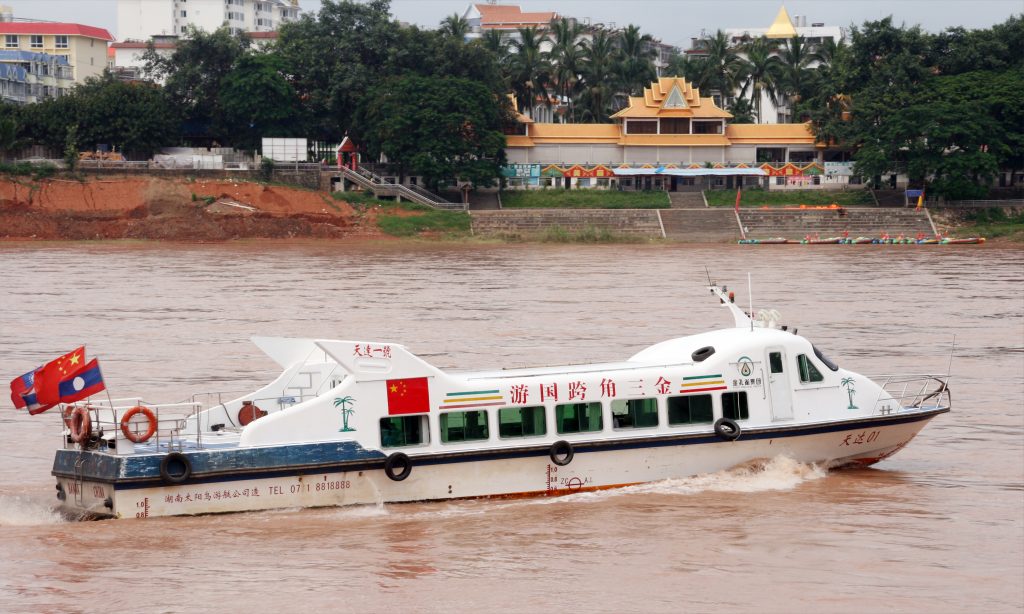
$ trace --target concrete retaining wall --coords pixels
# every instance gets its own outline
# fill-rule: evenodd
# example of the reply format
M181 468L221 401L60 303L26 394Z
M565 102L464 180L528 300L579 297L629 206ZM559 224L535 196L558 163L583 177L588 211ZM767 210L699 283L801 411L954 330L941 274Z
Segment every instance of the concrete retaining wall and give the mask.
M610 232L616 235L650 238L662 238L662 229L657 210L651 209L508 209L493 211L471 211L472 227L474 235L528 238L542 234L557 227L571 234L593 229Z

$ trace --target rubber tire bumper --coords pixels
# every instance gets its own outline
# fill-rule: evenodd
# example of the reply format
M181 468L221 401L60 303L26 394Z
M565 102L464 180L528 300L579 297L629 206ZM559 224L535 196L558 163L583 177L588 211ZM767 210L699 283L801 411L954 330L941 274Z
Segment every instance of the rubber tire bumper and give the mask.
M564 440L559 440L552 444L549 451L549 455L552 461L555 465L562 466L568 465L574 459L574 450L571 444Z
M384 470L388 478L394 481L403 481L411 474L412 468L411 459L405 454L401 452L395 452L388 456L385 462ZM396 468L400 470L396 474Z
M724 440L729 441L733 441L739 438L741 434L741 428L734 420L727 418L721 418L714 423L714 430L717 435Z
M190 460L185 454L178 452L171 452L162 459L160 466L160 476L163 481L168 484L180 484L185 482L191 477L192 471L192 466Z

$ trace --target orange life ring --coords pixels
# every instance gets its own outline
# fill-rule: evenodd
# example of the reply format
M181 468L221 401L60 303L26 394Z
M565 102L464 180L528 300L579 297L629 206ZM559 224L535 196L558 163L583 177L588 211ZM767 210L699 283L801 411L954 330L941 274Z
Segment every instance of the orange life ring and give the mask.
M76 443L83 444L88 441L91 436L92 431L91 426L91 417L89 411L86 407L76 406L72 412L69 419L69 426L71 438Z
M157 427L157 419L154 413L148 408L144 406L134 406L125 413L120 421L121 431L127 439L135 443L141 443L150 439L156 431ZM130 428L131 424L131 419L141 413L148 419L148 429L143 433L139 433Z

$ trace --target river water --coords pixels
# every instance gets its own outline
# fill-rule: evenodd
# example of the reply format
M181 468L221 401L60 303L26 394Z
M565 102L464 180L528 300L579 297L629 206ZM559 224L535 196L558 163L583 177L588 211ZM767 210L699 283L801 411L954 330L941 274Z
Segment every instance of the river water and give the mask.
M946 372L953 335L958 345L952 364L954 412L937 417L904 451L870 469L829 472L776 457L768 465L599 493L520 501L468 501L73 523L57 516L50 467L60 428L55 411L32 417L4 406L0 414L0 612L82 611L257 611L325 608L346 611L731 611L772 612L954 611L1021 612L1024 603L1024 251L1016 247L893 246L437 245L426 243L246 242L220 245L32 244L0 246L0 376L9 379L83 343L101 362L110 394L173 402L202 391L248 389L276 375L275 365L247 341L251 334L397 341L442 368L471 368L618 360L665 338L731 325L731 318L706 293L705 267L747 303L747 272L753 273L754 309L771 307L844 366L866 374Z

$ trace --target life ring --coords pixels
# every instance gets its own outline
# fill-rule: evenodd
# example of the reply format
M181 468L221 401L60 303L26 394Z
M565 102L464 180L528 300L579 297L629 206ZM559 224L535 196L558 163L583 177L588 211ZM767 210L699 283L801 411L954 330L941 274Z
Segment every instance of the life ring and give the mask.
M553 463L559 466L564 466L569 464L574 458L574 450L572 446L568 441L560 440L552 444L549 451L549 455Z
M388 456L385 462L384 470L388 478L394 481L403 481L411 474L412 466L411 459L405 454L401 452L396 452ZM396 468L400 470L396 474Z
M237 415L240 426L245 426L269 414L265 411L254 405L252 401L244 401Z
M89 440L92 432L91 423L91 417L87 408L78 405L72 412L68 420L68 424L72 441L76 443L83 444Z
M144 406L134 406L125 413L120 421L120 427L122 432L126 438L134 443L141 443L147 441L153 436L157 429L157 419L154 413L148 408ZM143 433L139 433L131 428L132 424L130 420L140 413L143 414L148 421L148 429Z
M714 427L715 433L721 438L727 441L733 441L740 437L741 431L740 426L733 420L729 418L721 418L715 422Z
M171 452L163 458L160 464L160 476L163 481L168 484L179 484L188 480L192 473L192 466L190 460L185 454L178 452Z

